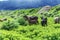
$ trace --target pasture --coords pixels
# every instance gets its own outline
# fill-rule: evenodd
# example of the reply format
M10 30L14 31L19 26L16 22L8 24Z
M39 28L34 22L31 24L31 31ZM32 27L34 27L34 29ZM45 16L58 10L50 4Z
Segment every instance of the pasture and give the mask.
M45 12L42 14L37 14L37 12L42 8L36 8L28 9L14 10L1 10L0 13L0 19L5 18L7 18L7 20L1 22L0 20L0 40L60 40L60 24L54 24L54 17L56 16L60 16L59 13L60 15L60 9L57 8L60 8L60 6L54 6L56 7L52 7L49 12ZM23 17L24 15L33 16L37 16L38 18L38 20L39 24L35 25L36 24L30 25L29 25L27 21L25 21ZM46 26L41 26L41 18L39 17L44 16L48 18L48 23L47 21L48 25ZM56 11L56 9L57 9L57 10Z

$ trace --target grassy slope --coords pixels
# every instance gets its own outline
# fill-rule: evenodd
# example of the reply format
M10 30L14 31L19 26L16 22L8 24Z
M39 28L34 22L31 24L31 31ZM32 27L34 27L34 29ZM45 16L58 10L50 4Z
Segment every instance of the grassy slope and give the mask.
M7 40L60 40L59 36L60 38L60 24L54 24L54 19L53 18L55 17L48 17L48 26L44 27L41 26L40 21L41 21L40 16L39 14L36 14L37 12L40 8L35 8L37 9L24 9L20 10L8 11L2 11L1 10L0 15L1 13L0 18L5 18L3 17L9 18L7 19L11 21L16 20L10 17L12 15L18 18L19 18L25 14L30 15L35 15L39 17L38 22L39 20L39 24L38 25L34 25L28 26L30 25L25 26L19 25L19 27L10 31L0 29L0 40L4 40L2 39ZM57 12L57 15L59 14L60 14L60 10L56 11L55 11L57 7L58 8L59 7L60 9L60 7L58 6L54 7L47 13L54 14L56 15L55 13ZM0 22L0 23L1 28L4 22ZM20 16L17 16L18 15Z

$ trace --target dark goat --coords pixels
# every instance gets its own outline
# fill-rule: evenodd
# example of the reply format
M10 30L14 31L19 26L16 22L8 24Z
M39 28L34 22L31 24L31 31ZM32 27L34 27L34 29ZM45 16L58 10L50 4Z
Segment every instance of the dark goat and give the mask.
M47 26L47 18L42 17L41 20L42 18L41 23L42 26Z

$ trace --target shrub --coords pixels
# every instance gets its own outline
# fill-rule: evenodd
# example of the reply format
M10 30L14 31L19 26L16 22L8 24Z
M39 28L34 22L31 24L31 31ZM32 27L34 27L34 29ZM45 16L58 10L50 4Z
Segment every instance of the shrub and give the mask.
M0 34L0 40L3 40L5 36L5 34L1 33ZM0 32L1 32L1 31L0 30Z
M51 40L59 40L58 36L56 35L50 35L52 36L47 36L43 37L44 39Z
M0 38L0 40L3 40L4 39L1 35Z
M58 37L55 35L51 37L51 40L58 40Z
M19 17L18 22L21 26L22 25L26 26L27 24L28 23L24 20L26 19L20 18Z
M33 12L35 9L34 8L30 10L29 13Z
M1 29L10 30L11 30L18 27L18 23L13 21L11 22L12 21L7 21L6 23L5 21Z
M4 38L4 40L9 40L9 38Z

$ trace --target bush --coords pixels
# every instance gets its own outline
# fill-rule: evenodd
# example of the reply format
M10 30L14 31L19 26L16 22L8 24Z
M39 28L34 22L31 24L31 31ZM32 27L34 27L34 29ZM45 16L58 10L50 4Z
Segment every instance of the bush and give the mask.
M9 40L9 38L4 38L4 40Z
M59 40L59 36L57 35L50 35L52 36L47 36L43 37L44 39L51 40Z
M1 35L0 38L0 40L3 40L4 39Z
M1 29L10 30L11 30L18 27L18 23L13 21L12 22L8 21L6 23L5 21Z
M5 34L1 33L1 30L0 33L0 40L3 40L5 36Z
M26 23L25 19L21 18L19 18L18 21L19 24L25 26L27 25L27 21Z
M58 37L55 35L51 37L51 40L58 40Z

